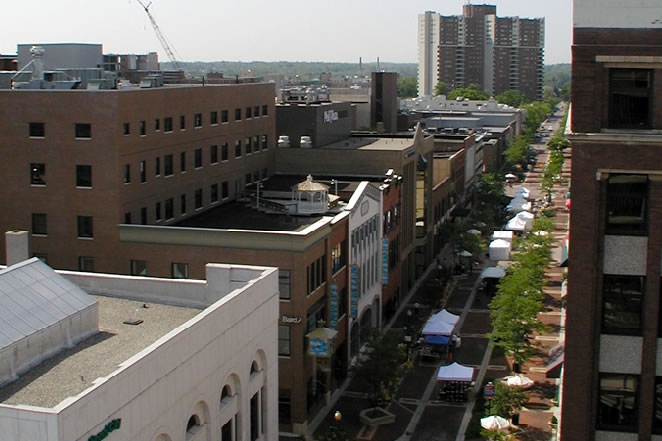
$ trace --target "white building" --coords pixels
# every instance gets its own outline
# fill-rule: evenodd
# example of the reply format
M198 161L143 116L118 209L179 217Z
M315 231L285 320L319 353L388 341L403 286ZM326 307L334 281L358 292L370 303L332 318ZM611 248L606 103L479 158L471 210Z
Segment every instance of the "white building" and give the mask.
M255 440L276 441L278 437L277 399L278 363L277 348L278 296L278 271L274 268L213 264L207 265L207 280L175 280L86 273L56 272L34 257L0 271L0 345L0 371L5 382L0 388L0 438L4 441L179 441Z
M350 335L350 358L356 356L360 348L365 342L365 336L361 337L361 329L368 327L380 328L381 319L382 263L382 193L378 188L366 181L362 181L359 185L344 210L350 211L349 226L350 297L349 323Z
M439 66L438 49L440 42L439 23L440 15L432 11L428 11L418 15L418 96L433 96L435 88L438 82L438 74Z

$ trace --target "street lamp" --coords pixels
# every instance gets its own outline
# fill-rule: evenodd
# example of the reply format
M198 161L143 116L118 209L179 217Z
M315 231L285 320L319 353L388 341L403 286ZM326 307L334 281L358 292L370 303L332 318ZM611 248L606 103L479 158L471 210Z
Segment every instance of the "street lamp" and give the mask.
M335 194L337 197L338 193L338 181L336 179L332 179L330 184L335 186Z
M335 414L334 412L334 419L337 424L341 422L342 416L341 412L339 410L336 410Z

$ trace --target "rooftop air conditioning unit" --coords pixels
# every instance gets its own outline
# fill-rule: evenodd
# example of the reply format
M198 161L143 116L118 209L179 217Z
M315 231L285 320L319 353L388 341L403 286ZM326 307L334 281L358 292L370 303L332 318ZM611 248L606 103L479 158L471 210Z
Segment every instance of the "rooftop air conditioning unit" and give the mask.
M312 148L312 144L311 137L309 136L301 136L300 141L300 147L303 148Z
M277 142L278 147L290 147L290 145L289 136L285 135L281 135L278 139L278 144Z

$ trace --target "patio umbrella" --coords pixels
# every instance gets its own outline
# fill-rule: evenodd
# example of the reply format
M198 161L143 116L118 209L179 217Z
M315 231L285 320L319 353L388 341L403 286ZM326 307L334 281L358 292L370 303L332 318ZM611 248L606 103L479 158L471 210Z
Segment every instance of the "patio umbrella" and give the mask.
M493 415L481 419L481 427L487 430L499 430L506 429L510 427L510 423L504 418L500 416Z
M465 257L471 257L472 255L472 253L466 250L461 250L463 251L459 251L456 253L458 256Z
M534 384L533 380L525 376L521 375L512 375L514 376L509 376L502 378L508 386L516 387L521 388L526 388L530 387Z
M483 222L479 222L481 221L477 222L473 225L477 228L482 228L486 227L486 224Z
M508 180L512 180L516 179L516 175L512 174L513 173L509 173L505 175L505 178Z
M479 230L475 229L471 229L466 232L474 235L479 235L482 233Z

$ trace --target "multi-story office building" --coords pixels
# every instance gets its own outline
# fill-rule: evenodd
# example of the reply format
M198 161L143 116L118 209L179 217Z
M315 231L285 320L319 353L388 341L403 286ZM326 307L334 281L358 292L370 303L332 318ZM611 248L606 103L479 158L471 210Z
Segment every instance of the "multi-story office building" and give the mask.
M574 0L571 131L572 153L572 205L570 223L571 248L568 263L568 285L564 377L560 430L563 441L608 440L661 440L662 436L662 308L661 296L662 224L659 217L662 213L662 136L662 25L651 17L662 17L662 5L654 2L623 2L615 0Z
M433 95L437 82L443 82L450 88L461 88L474 83L494 96L508 90L516 90L533 100L542 100L544 47L544 18L527 19L518 17L497 17L495 5L482 5L464 4L462 16L443 16L429 11L419 16L419 96Z

